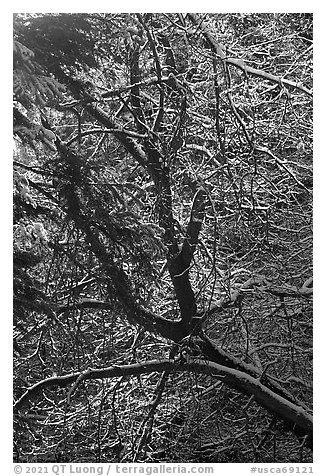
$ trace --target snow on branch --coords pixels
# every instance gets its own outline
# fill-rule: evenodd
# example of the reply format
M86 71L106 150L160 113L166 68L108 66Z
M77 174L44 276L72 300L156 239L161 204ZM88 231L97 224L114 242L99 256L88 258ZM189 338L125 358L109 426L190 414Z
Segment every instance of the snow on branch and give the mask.
M196 359L186 356L185 360L174 360L170 359L158 360L154 360L142 363L112 366L101 369L88 369L82 372L78 372L62 376L57 376L45 379L30 387L16 402L14 406L15 411L20 410L35 396L42 390L56 386L65 387L72 385L72 387L68 393L69 401L72 394L76 389L77 385L82 381L125 376L135 376L154 372L191 370L205 374L217 379L223 382L227 385L249 396L253 396L255 400L265 408L288 424L297 433L299 432L301 436L306 434L307 440L312 439L313 422L312 417L309 412L300 406L293 403L269 389L261 382L259 378L253 377L242 371L234 369L206 360Z
M278 84L282 86L286 86L291 88L300 90L310 96L312 96L312 91L304 86L302 83L295 82L252 67L245 64L244 60L230 57L228 54L225 46L217 42L207 27L196 14L192 14L188 13L188 16L193 23L198 26L211 48L223 62L236 67L243 71L246 76L250 75L262 78Z

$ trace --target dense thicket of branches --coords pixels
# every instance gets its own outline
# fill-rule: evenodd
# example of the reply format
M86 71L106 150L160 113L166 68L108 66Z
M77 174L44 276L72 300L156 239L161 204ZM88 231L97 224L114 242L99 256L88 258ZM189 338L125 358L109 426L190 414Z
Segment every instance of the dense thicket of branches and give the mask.
M312 92L312 17L308 14L147 14L15 14L14 25L14 242L15 460L32 462L69 461L158 461L235 462L310 461L312 444Z

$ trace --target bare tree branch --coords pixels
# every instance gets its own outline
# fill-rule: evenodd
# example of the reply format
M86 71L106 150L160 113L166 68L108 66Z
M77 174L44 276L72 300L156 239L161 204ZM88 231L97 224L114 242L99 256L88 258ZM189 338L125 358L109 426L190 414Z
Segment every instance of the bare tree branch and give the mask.
M81 380L90 380L119 377L124 376L133 376L155 372L187 371L191 370L205 374L222 381L231 387L253 397L259 403L264 407L287 423L295 433L302 437L306 435L308 444L312 445L312 418L310 414L301 407L286 400L269 389L258 379L238 370L232 369L228 367L204 360L187 357L186 362L180 362L173 360L166 359L161 361L150 361L139 364L122 365L109 367L101 369L87 369L87 371L70 374L65 376L53 377L43 380L31 387L15 402L14 409L17 411L22 409L35 396L41 391L55 386L64 387L75 384Z
M282 86L287 86L293 89L297 89L311 96L312 96L312 91L304 86L303 84L297 83L261 70L249 66L242 60L230 57L227 52L225 46L217 42L207 26L204 23L196 14L188 13L188 16L194 24L198 26L198 27L213 50L222 61L243 71L245 75L250 75L262 78L278 84Z

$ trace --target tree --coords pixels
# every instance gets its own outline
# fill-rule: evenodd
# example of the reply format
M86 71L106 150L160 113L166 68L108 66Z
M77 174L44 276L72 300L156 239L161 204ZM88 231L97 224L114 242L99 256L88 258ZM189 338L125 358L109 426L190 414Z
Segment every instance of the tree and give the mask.
M235 461L309 460L312 445L311 392L311 298L312 294L311 241L312 148L311 133L311 17L299 14L209 15L149 14L80 14L16 15L14 40L15 230L15 317L16 459L29 461L30 451L41 461L116 458L120 461L192 460ZM191 438L191 453L169 444ZM289 451L274 448L282 437L292 442ZM83 441L83 451L73 450L75 442ZM126 428L126 419L134 419L136 427ZM222 441L224 450L216 451ZM251 451L243 452L250 442Z

